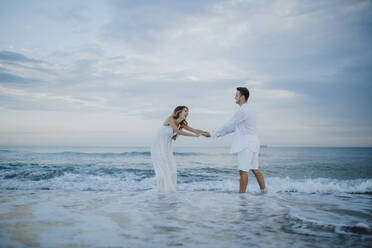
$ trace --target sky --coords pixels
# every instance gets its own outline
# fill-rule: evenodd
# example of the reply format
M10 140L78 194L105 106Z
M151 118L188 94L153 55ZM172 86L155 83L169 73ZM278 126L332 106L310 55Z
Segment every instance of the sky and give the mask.
M372 0L318 0L282 0L170 1L141 0L137 1L72 1L2 0L0 4L0 145L83 146L150 146L157 131L176 106L185 105L189 107L188 122L192 127L209 131L217 129L230 119L238 108L234 100L236 87L243 86L248 88L251 94L248 103L257 112L257 127L261 143L271 146L372 146L372 81ZM213 140L202 137L181 137L175 142L175 146L228 146L232 137Z

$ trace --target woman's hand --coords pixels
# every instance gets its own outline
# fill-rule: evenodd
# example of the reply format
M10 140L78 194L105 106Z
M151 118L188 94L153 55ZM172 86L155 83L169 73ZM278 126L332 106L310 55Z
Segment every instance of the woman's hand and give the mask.
M200 134L204 135L203 136L207 137L211 137L210 133L208 132L204 132Z

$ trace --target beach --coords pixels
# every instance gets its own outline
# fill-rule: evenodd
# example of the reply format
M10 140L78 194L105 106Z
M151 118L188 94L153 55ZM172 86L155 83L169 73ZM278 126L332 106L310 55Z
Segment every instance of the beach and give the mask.
M163 194L158 193L148 147L118 147L114 148L90 147L31 147L2 147L0 153L1 170L0 189L0 238L2 247L196 247L366 247L372 245L372 231L371 227L372 213L371 205L372 201L372 148L281 148L269 147L261 149L260 168L264 174L269 192L262 195L253 174L249 174L248 193L238 194L238 175L235 169L236 159L226 147L212 148L175 147L175 157L178 167L178 189L177 193Z

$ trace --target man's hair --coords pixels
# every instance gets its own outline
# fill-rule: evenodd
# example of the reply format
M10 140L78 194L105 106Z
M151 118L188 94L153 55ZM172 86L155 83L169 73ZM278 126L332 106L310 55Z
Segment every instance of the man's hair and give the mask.
M248 100L250 94L248 89L245 87L237 87L237 89L240 93L240 94L244 96L246 101Z

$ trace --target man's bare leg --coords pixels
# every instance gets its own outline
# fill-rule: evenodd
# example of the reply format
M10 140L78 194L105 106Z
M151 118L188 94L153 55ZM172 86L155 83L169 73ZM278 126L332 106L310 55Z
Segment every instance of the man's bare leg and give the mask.
M245 193L246 191L247 186L248 182L248 173L244 171L240 170L239 169L240 175L240 188L239 192L241 193Z
M256 178L260 188L263 193L266 189L266 188L263 175L262 174L258 169L252 169L252 171Z

